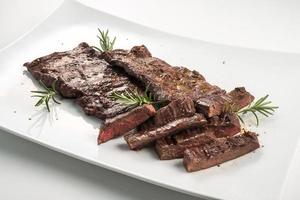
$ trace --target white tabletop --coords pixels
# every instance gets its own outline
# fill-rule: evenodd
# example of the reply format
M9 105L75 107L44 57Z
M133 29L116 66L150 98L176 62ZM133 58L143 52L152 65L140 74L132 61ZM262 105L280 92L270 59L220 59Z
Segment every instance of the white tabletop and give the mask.
M207 41L240 46L288 52L300 53L300 20L300 1L242 1L229 0L225 1L210 1L192 0L164 1L152 0L148 1L130 0L126 1L118 0L103 1L80 0L93 7L144 25L154 27L161 30ZM1 173L0 184L0 199L46 199L160 199L197 199L190 196L156 186L97 167L52 151L4 132L0 130L0 169ZM62 0L46 1L32 0L0 0L0 49L6 46L45 19L55 8L59 6ZM286 189L282 194L281 199L300 199L300 191L296 188L299 183L300 175L299 171L300 165L300 147L294 156L299 159L295 160L289 171L285 185Z

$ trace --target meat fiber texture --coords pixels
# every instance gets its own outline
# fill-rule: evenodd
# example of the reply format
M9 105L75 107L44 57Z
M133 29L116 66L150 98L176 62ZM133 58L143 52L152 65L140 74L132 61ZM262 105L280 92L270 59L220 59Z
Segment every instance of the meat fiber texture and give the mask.
M207 122L206 118L201 114L196 114L193 101L189 98L185 98L183 99L178 99L173 101L166 106L158 110L156 114L147 124L144 128L144 130L141 130L137 133L132 133L124 137L130 149L139 149L155 141L156 140L164 137L170 135L177 133L188 128L201 126Z
M225 162L236 158L246 154L260 147L257 137L255 133L250 132L246 132L246 133L232 137L223 138L215 140L215 142L210 143L203 146L191 148L184 151L184 157L183 162L185 167L188 172L196 171L208 168Z
M153 57L149 51L146 47L142 45L133 47L130 51L119 49L108 52L106 52L102 55L106 61L114 65L116 65L122 68L129 74L133 76L138 79L146 85L149 85L149 91L153 93L158 100L172 100L189 97L189 98L194 99L201 95L210 93L221 90L217 86L213 86L206 82L203 76L196 71L192 71L184 67L173 67L164 61L158 58Z
M112 93L117 91L121 92L127 90L137 90L141 92L135 81L127 76L122 69L111 66L107 62L100 58L100 53L97 52L86 43L81 43L75 48L69 51L61 52L56 52L46 56L41 57L30 62L25 63L24 65L35 79L42 81L45 85L50 87L53 82L56 81L56 90L59 91L62 96L68 98L76 98L78 103L83 109L85 113L103 119L109 117L113 117L132 109L117 102L110 97Z
M196 127L198 128L193 128L185 130L175 135L168 136L164 138L157 140L155 144L155 148L158 155L161 160L167 160L179 158L182 158L185 150L194 147L199 147L206 144L213 142L214 142L215 138L216 138L213 131L209 129L205 128L200 128Z
M135 108L132 110L128 112L119 115L113 118L109 118L105 120L105 123L103 128L101 128L98 139L98 144L103 143L111 139L122 135L134 129L140 124L146 121L150 117L155 115L155 109L152 105L148 104L146 104Z
M101 55L108 63L122 68L130 75L137 79L145 85L149 87L149 91L155 96L157 100L166 100L170 101L189 97L195 102L195 106L198 112L205 114L208 117L216 116L221 114L225 105L235 103L241 103L246 104L247 99L237 101L233 101L230 97L240 98L241 94L234 92L230 94L218 87L207 82L203 76L199 72L190 70L184 67L174 67L159 58L153 57L147 48L143 45L133 47L130 51L119 49L106 52ZM240 90L242 94L245 91Z

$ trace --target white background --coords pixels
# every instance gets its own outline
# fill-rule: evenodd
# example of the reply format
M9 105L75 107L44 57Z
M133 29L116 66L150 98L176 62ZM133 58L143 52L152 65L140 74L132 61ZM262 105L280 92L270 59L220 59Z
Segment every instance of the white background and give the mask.
M185 36L213 42L254 48L300 53L300 1L258 1L254 0L248 1L221 0L215 1L205 1L197 0L160 1L156 0L146 1L131 0L127 1L116 0L104 1L80 0L96 8L141 24ZM0 131L0 199L115 199L193 199L195 198L158 187L73 159ZM41 22L60 4L61 0L48 1L29 0L25 1L17 0L0 0L0 49L5 47L25 33L29 31L36 25ZM296 188L299 183L300 174L296 168L300 169L300 162L295 161L294 166L290 169L289 178L286 184L287 192L283 194L282 199L295 199L300 196ZM300 158L300 152L299 148L296 157Z

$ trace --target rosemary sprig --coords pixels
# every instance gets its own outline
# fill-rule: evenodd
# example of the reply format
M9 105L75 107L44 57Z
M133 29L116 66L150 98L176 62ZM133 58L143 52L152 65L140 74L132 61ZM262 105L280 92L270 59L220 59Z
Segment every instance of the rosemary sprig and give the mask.
M155 103L153 99L153 96L148 91L148 86L143 94L140 94L136 91L126 90L123 92L113 92L111 96L113 98L118 102L124 105L133 106L139 106L145 104L151 104Z
M279 108L278 106L274 106L270 105L273 103L271 101L267 101L267 98L270 96L268 95L264 96L259 99L254 103L249 105L249 106L238 111L236 111L237 115L241 121L241 122L245 123L244 122L241 116L247 113L252 113L256 119L256 123L258 127L259 124L259 119L257 114L261 114L265 116L265 117L269 117L271 115L276 111L274 110Z
M109 30L104 31L100 31L102 30L98 28L98 30L100 34L98 35L97 36L99 40L100 49L99 47L95 47L94 45L93 49L94 48L100 52L103 52L112 50L116 40L116 38L115 36L111 42L111 40L108 34L109 34Z
M49 112L50 112L49 103L50 100L54 100L52 101L58 104L61 104L55 98L55 97L58 93L55 88L56 82L57 81L53 81L53 82L50 88L49 88L40 80L39 82L41 85L45 90L43 91L30 91L36 95L32 95L31 97L36 97L40 98L35 105L36 107L42 105L43 103L45 104L48 111Z

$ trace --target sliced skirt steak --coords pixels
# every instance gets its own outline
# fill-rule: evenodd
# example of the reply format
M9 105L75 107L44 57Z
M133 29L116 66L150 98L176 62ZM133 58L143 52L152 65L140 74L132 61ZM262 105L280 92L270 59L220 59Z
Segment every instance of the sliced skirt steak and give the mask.
M127 112L119 115L113 118L107 118L105 121L104 126L100 131L98 139L98 144L103 143L111 139L122 135L134 129L140 124L147 120L147 119L155 114L155 109L151 104L146 104L135 108L130 111Z
M204 77L196 71L192 71L184 67L173 67L159 58L153 57L146 47L142 45L133 47L130 51L119 49L107 52L101 55L109 63L123 68L128 74L136 78L149 87L149 91L159 100L170 100L180 99L188 97L194 100L195 99L202 95L215 92L221 90L216 86L214 86L205 81Z
M209 129L197 128L191 128L193 129L188 129L181 132L175 135L170 136L157 140L155 144L155 148L158 155L161 160L167 160L179 158L182 158L185 150L189 148L195 147L199 147L206 144L213 142L214 142L215 138L214 133L213 131Z
M106 52L101 55L108 63L121 67L130 75L134 77L144 84L144 86L148 86L151 93L155 96L157 100L166 100L171 101L176 99L180 99L188 97L194 100L197 111L204 114L208 117L220 115L223 111L226 105L236 103L240 106L247 104L251 99L251 95L242 89L244 88L238 88L229 94L225 91L216 86L212 85L206 81L204 77L196 71L192 71L184 67L174 67L159 58L153 57L147 48L143 45L133 47L130 51L119 49ZM230 98L233 97L235 101Z
M205 117L201 114L195 114L194 116L190 117L181 118L166 124L160 127L151 129L143 132L133 133L129 134L124 137L130 149L134 150L143 148L144 147L158 139L163 138L169 135L175 134L183 130L190 128L203 126L207 121Z
M246 133L239 135L231 137L223 138L219 139L212 143L209 143L203 146L191 148L184 151L184 157L183 162L185 167L188 172L196 171L208 168L225 162L236 158L246 154L260 147L257 137L255 133L250 132L246 132Z
M141 91L135 82L124 73L124 70L111 66L107 62L100 58L100 54L86 43L82 43L72 50L63 52L56 52L49 55L38 58L31 62L24 63L24 65L35 79L42 81L46 85L50 87L53 82L56 81L56 89L60 92L62 96L69 98L76 98L78 103L83 109L86 114L95 116L101 119L105 119L107 117L113 117L129 110L130 108L119 103L110 98L112 92L117 91L121 92L128 89Z

